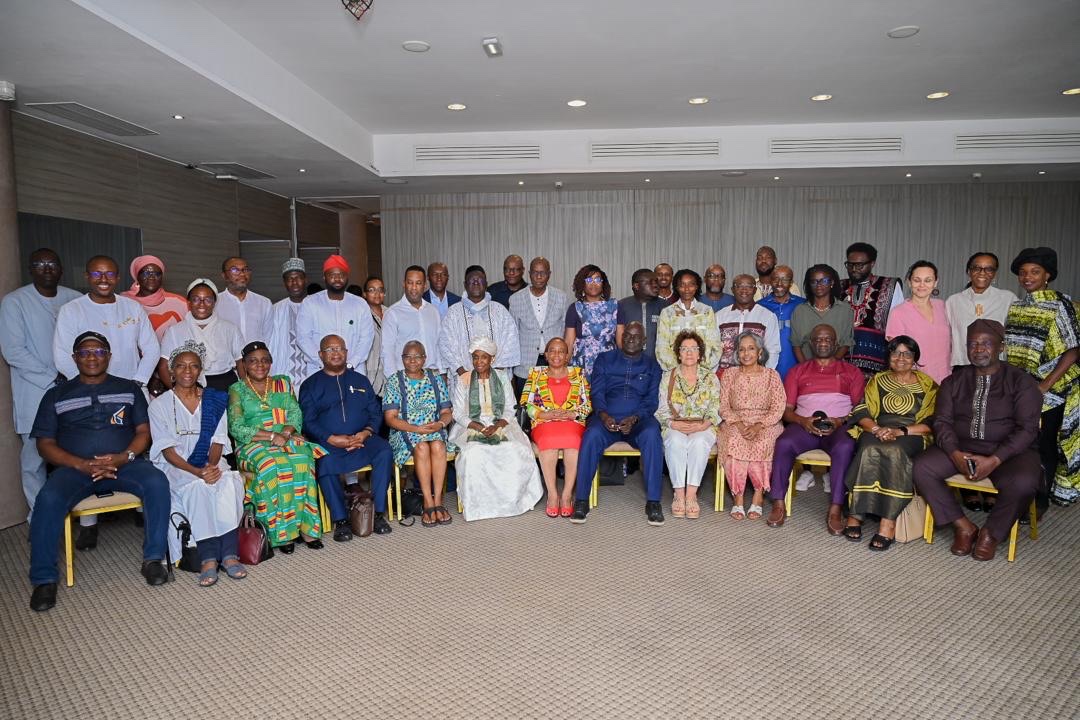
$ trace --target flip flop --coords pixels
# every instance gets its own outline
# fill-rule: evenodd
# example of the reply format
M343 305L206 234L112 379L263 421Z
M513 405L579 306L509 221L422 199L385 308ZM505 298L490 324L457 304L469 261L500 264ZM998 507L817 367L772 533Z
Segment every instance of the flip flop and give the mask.
M434 527L439 524L436 513L437 507L431 507L429 508L424 508L421 515L421 523L423 527ZM430 516L436 518L430 522L424 519L424 518Z
M436 520L437 524L442 525L447 525L453 523L453 519L448 511L445 506L435 506L434 510L436 513ZM438 512L445 513L447 517L444 519L438 519Z
M887 550L895 543L895 538L888 538L880 534L875 534L871 539L869 546L869 550L882 552Z

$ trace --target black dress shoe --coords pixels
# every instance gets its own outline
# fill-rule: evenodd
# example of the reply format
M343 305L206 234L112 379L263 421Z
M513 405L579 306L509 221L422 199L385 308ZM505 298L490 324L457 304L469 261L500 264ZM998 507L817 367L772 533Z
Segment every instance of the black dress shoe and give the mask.
M353 540L353 534L348 520L340 520L334 523L333 540L336 542L347 542Z
M98 541L98 528L96 524L92 526L80 526L80 530L75 545L76 549L81 551L86 550L90 550L96 548Z
M281 551L284 554L288 555L293 553L295 548L293 542L289 542L284 545L278 547L277 549Z
M323 549L324 545L320 539L317 538L309 541L305 540L304 543L309 549L316 550Z
M44 612L54 607L56 603L57 583L48 583L35 586L33 590L30 605L31 609L36 612Z
M587 520L587 516L589 512L588 500L574 500L573 512L570 518L570 522L576 524L584 524Z
M648 501L646 504L646 512L648 524L654 526L660 526L664 524L665 520L662 510L662 504L658 501Z
M373 533L379 535L384 535L392 532L392 528L382 513L376 513L373 522Z
M147 581L148 585L155 586L164 584L168 579L168 572L162 561L158 560L144 561L142 566L141 573Z

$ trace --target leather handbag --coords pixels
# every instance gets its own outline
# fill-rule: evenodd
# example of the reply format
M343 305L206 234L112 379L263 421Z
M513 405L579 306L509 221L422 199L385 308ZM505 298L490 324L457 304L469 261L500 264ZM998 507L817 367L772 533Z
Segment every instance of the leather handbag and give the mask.
M925 500L916 494L903 510L896 520L895 536L896 542L905 543L923 538L925 515L927 506Z
M238 553L240 562L245 565L252 566L262 561L272 558L274 553L269 541L265 528L255 519L253 507L247 506L244 515L238 530Z
M360 537L367 537L373 533L374 507L372 493L361 491L352 494L349 510L350 523L353 534Z
M176 531L182 550L181 556L177 565L180 570L195 573L201 572L201 564L198 554L197 546L191 543L191 528L189 519L183 514L179 512L173 512L170 516L170 522Z

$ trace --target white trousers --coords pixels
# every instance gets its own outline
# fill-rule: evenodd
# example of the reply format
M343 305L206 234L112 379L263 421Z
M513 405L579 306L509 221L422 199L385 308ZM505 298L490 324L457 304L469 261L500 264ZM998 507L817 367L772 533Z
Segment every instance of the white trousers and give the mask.
M700 486L703 474L708 463L710 452L716 441L715 430L709 429L687 435L679 431L670 428L665 431L663 439L665 459L673 488L683 488L688 484L695 487Z
M20 454L21 476L23 491L30 510L27 520L30 521L36 497L46 481L46 468L45 463L38 452L35 439L26 434L19 434L23 444Z

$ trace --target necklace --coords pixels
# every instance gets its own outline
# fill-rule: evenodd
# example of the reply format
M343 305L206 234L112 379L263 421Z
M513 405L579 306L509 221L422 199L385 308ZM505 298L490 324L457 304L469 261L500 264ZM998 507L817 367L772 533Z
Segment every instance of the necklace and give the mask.
M269 409L268 394L269 396L269 378L264 379L264 391L262 395L260 395L251 382L249 378L245 378L245 381L248 386L260 401L260 405L262 409Z
M177 414L177 400L180 399L182 404L183 401L174 391L173 396L173 410L174 428L177 436L200 435L200 430L194 430L180 429ZM196 391L196 398L201 401L201 390ZM198 408L198 404L196 404L196 408ZM185 405L185 410L187 409Z

